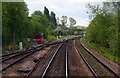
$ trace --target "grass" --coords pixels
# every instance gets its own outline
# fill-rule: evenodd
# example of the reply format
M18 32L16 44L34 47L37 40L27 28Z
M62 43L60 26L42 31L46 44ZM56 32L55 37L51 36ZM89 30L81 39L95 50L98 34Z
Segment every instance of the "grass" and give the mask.
M117 52L116 54L110 53L110 51L108 49L93 43L87 43L89 42L85 39L82 39L81 41L86 44L87 44L89 49L94 49L99 52L106 57L111 60L115 62L116 63L120 64L120 59L119 61L120 57L116 56L119 54Z

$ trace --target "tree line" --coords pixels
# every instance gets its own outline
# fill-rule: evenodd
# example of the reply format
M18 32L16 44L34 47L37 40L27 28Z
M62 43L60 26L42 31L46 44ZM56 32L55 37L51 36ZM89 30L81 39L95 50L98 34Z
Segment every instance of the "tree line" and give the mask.
M24 42L22 43L26 44L28 43L27 38L32 38L36 33L41 32L45 34L43 35L45 39L46 40L50 40L56 37L57 35L57 33L53 31L57 29L60 27L61 29L63 28L67 28L66 25L67 27L67 23L68 17L67 16L57 17L57 20L56 18L56 14L52 11L50 12L47 7L44 7L44 11L43 12L39 10L34 11L31 15L32 16L27 15L29 14L29 8L28 10L27 6L25 2L3 2L2 5L2 45L5 46L11 45L13 44L17 44L17 46L19 42ZM75 19L71 17L69 17L70 25L71 26L75 25L76 23Z
M55 14L52 10L51 13L52 14L49 14L49 10L45 7L44 8L44 12L42 12L38 10L34 12L31 16L28 16L29 13L27 12L29 11L25 2L3 2L2 5L2 21L3 25L2 30L2 45L5 46L3 45L17 44L22 41L22 42L26 43L27 38L32 38L36 33L40 32L44 33L44 36L46 40L48 40L52 37L51 33L53 31L49 29L53 28L54 30L57 25L56 22Z
M88 4L87 6L89 10L88 13L90 14L90 18L91 20L86 32L87 38L88 41L92 43L96 44L103 47L109 51L109 53L114 55L118 56L120 49L119 45L117 44L119 44L119 40L118 39L120 35L119 22L120 18L119 14L120 16L120 2L103 2L102 5L103 6L97 5Z

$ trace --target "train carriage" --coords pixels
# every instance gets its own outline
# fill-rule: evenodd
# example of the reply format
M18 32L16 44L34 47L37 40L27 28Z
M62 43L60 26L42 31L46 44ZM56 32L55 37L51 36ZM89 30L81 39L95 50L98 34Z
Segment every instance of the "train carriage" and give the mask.
M44 40L43 33L40 32L36 34L33 36L33 41L38 44L43 44L44 42Z

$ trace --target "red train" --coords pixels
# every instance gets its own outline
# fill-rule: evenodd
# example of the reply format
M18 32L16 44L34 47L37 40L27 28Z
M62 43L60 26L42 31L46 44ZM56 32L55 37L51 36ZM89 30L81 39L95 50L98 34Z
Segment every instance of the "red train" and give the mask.
M44 40L43 33L40 32L36 34L33 36L33 41L37 43L38 44L43 44L44 42Z

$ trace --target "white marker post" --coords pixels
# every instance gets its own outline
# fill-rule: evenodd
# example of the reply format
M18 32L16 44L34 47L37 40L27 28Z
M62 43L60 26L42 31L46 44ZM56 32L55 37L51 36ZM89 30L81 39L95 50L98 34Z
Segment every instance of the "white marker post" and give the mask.
M22 42L19 42L19 50L22 50L23 48L23 46Z

